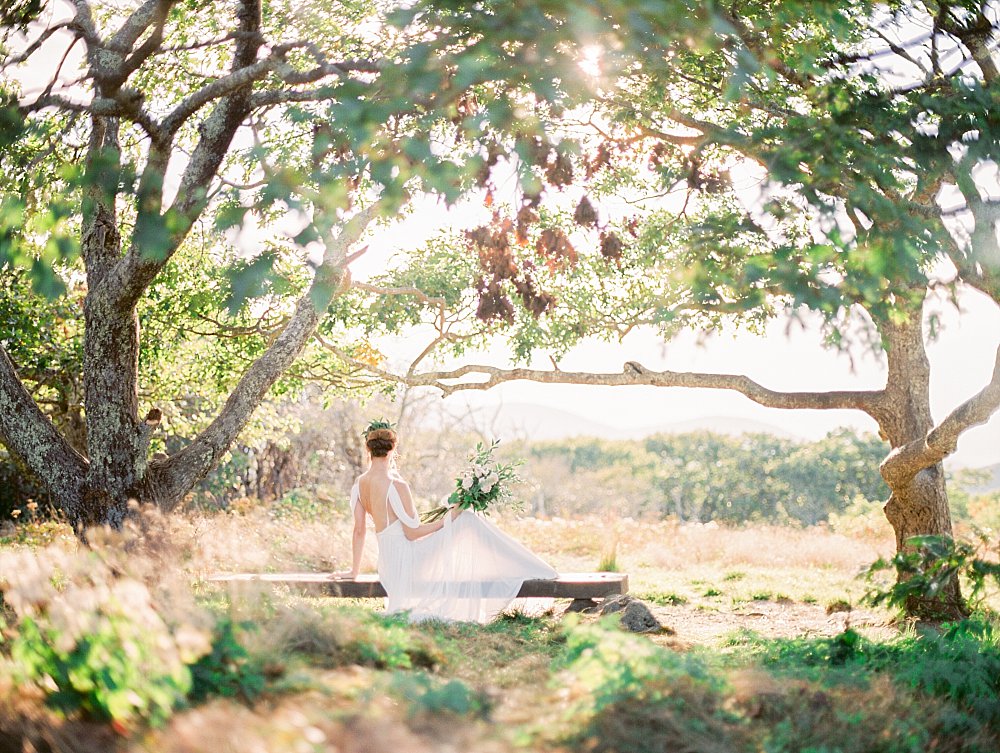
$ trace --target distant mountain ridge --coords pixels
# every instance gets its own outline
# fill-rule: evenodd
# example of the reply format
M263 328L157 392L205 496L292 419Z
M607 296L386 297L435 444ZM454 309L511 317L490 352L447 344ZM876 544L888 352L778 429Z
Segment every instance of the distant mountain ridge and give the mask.
M684 433L703 431L732 435L763 433L791 439L804 439L774 425L750 419L728 416L715 416L640 427L617 427L568 411L543 405L524 403L509 403L495 408L473 407L463 417L451 412L450 419L463 422L482 434L511 438L545 440L555 440L583 436L610 439L641 439L660 433Z

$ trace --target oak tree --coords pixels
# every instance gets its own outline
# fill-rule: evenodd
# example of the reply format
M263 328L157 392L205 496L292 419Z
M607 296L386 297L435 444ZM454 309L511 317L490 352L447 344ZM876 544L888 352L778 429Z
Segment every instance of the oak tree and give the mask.
M484 389L514 378L556 383L732 389L765 406L783 409L854 409L873 417L890 448L880 470L891 492L884 510L902 550L914 535L953 533L942 464L964 431L988 420L1000 404L1000 352L990 381L940 420L930 415L927 295L932 287L957 297L975 291L1000 304L1000 199L995 178L1000 142L1000 84L994 52L998 29L997 9L988 2L742 2L674 3L627 12L611 3L592 10L597 19L577 44L596 82L597 94L560 114L561 136L533 142L519 151L519 168L535 176L535 189L490 190L495 215L486 225L443 235L413 254L379 284L421 290L427 313L423 320L402 308L383 313L383 327L424 321L437 329L429 351L404 373L381 367L383 377L444 390ZM846 348L861 341L884 356L887 380L881 389L789 392L770 389L743 375L656 371L630 360L619 373L571 373L560 369L502 368L466 362L458 369L427 369L429 353L464 350L491 337L506 337L517 359L548 353L554 360L583 337L621 338L637 327L653 327L667 340L683 329L712 329L733 320L754 330L775 317L809 310L821 314L827 343ZM910 608L926 615L962 611L957 581L947 592Z
M523 120L516 103L553 91L561 70L572 64L558 47L546 42L530 16L495 14L495 32L469 36L460 28L470 9L446 4L238 0L210 4L173 0L120 3L74 0L69 3L15 2L0 17L4 59L0 71L0 269L5 320L0 343L0 443L43 482L74 524L121 523L131 497L171 508L222 458L271 389L315 375L337 384L351 378L352 367L309 345L333 298L351 285L347 265L364 250L360 241L386 218L405 211L413 196L435 196L454 203L499 156L496 133L540 132L539 122ZM156 437L166 416L177 427L179 399L193 403L190 433L165 444ZM338 344L357 357L360 352L342 331ZM24 83L41 71L47 84Z

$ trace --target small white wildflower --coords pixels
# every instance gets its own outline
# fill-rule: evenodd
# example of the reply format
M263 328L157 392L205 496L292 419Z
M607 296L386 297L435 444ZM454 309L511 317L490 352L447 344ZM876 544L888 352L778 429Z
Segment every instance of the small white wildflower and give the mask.
M326 741L326 736L324 732L315 726L308 726L303 731L303 735L307 741L313 745L319 745Z

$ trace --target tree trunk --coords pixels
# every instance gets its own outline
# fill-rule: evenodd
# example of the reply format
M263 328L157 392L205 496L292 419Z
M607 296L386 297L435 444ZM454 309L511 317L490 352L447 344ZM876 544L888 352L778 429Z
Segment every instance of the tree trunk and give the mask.
M923 338L922 306L908 311L906 319L899 322L880 322L879 326L888 360L888 374L885 395L877 417L882 433L893 449L925 438L934 426L930 411L929 392L930 369ZM892 493L883 510L895 533L897 552L907 551L907 541L915 536L930 535L953 536L953 531L943 465L936 464L900 478L883 474ZM905 604L907 613L923 619L947 619L960 617L966 614L957 578L951 581L939 596L932 599L913 597Z
M82 504L84 493L84 480L87 469L87 461L69 445L39 408L21 382L12 363L4 350L0 347L0 439L18 462L34 471L60 506L67 505L71 508Z
M138 416L137 384L139 336L138 320L135 311L120 311L88 295L84 308L86 326L84 364L86 378L85 399L87 414L87 444L90 463L84 507L75 515L77 524L84 526L102 523L120 526L124 519L129 498L135 496L135 491L145 471L148 434L142 431Z
M110 272L122 257L121 236L117 226L116 197L117 171L120 160L117 120L95 117L93 121L87 171L90 182L84 202L82 248L87 275L88 292L83 307L85 326L83 367L89 465L82 505L66 510L77 529L105 523L120 527L126 514L128 501L144 471L146 453L138 416L138 372L139 326L135 307L121 301L120 291L109 282Z

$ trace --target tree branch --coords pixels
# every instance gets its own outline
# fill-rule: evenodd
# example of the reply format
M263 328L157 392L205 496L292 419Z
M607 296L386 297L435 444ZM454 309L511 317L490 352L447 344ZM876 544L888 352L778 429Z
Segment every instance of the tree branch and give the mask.
M0 70L4 70L12 66L18 65L26 61L52 36L60 30L69 28L73 26L73 21L66 21L57 24L46 29L18 55L8 57L0 63Z
M97 117L120 118L130 120L140 126L153 141L162 139L162 130L153 118L142 106L142 99L134 90L120 89L111 97L97 96L88 103L75 102L66 98L60 94L53 94L47 91L30 103L19 107L23 115L50 107L55 107L67 112L86 113Z
M164 29L170 9L179 0L148 0L145 4L132 14L116 35L108 42L108 47L127 54L144 31L152 25L153 30L143 44L124 60L117 74L109 84L119 86L157 50L162 42Z
M254 76L239 76L246 69L256 69L258 51L263 41L259 33L261 21L261 0L241 0L238 15L238 35L231 75L220 80L232 81L234 76L242 83L235 88L229 88L200 126L201 136L182 175L176 199L164 215L152 203L137 215L130 247L108 279L104 294L119 298L124 305L133 305L179 247L208 202L208 187L223 161L234 136L250 111L250 86ZM160 134L163 150L169 145L170 130L163 126Z
M94 24L92 11L88 0L72 0L73 4L76 8L76 13L70 27L79 32L86 42L89 51L92 51L101 46L101 39Z
M955 20L944 8L940 15L941 27L944 31L960 40L964 44L971 54L973 59L980 69L986 84L992 84L1000 75L1000 71L990 49L990 43L996 30L981 8L972 18L965 23Z
M84 209L82 217L81 250L89 289L96 289L121 256L120 234L117 223L117 192L114 185L108 185L107 174L119 170L121 162L121 152L119 144L119 121L113 118L93 117L92 121L90 139L86 161L86 180Z
M765 41L733 14L722 12L722 16L733 28L739 38L750 52L762 63L780 75L788 81L803 89L809 88L811 82L808 76L801 74L784 62L775 50L767 45Z
M1000 275L1000 241L997 236L997 224L1000 220L1000 202L987 201L977 196L969 198L968 207L974 217L974 226L969 239L969 249L967 266L977 273L970 277L970 284L986 283L985 288L976 285L1000 304L1000 289L996 284Z
M883 32L875 27L869 27L871 31L886 43L890 51L913 65L925 75L929 77L931 74L920 61L909 53L905 47L893 41Z
M293 86L314 83L323 78L334 75L341 76L350 72L367 73L377 73L381 71L382 66L376 61L354 59L337 62L324 62L310 70L304 71L298 71L289 66L280 72L281 78L285 83Z
M338 235L328 241L323 257L308 291L297 302L293 315L265 352L251 364L212 423L189 445L165 460L154 460L150 465L146 483L146 494L160 506L170 510L187 490L214 467L219 457L228 450L274 383L296 359L309 342L330 302L341 290L350 248L357 242L383 208L378 201L360 211L345 224Z
M281 61L280 57L288 50L283 46L280 50L276 48L275 54L253 64L233 71L228 75L218 79L196 91L181 101L163 120L161 126L166 133L174 133L196 112L202 107L212 101L224 97L245 87L277 68Z
M883 391L780 392L765 388L745 375L716 374L693 372L653 371L634 361L627 362L620 373L577 372L523 368L505 369L484 365L466 365L450 371L426 372L401 376L356 360L346 353L338 352L342 357L384 378L413 387L434 387L446 395L463 390L487 390L504 382L522 380L544 383L613 386L639 386L678 387L733 390L766 407L785 409L858 409L870 414L879 412L879 404L884 395ZM486 380L451 382L467 376L485 376Z
M954 452L960 435L968 429L987 422L1000 406L1000 349L998 349L992 378L985 388L957 408L925 437L896 448L883 462L880 467L881 474L893 489L905 484L924 469L935 465Z
M405 295L414 296L425 303L438 307L439 312L443 312L445 301L442 297L431 297L421 290L415 287L384 287L358 281L353 281L351 287L361 290L372 293L383 295Z
M148 0L128 17L119 30L107 43L107 47L122 53L130 52L139 38L151 24L155 24L161 27L171 6L175 4L178 0Z
M72 512L72 507L81 500L88 463L57 431L50 420L43 414L20 380L13 365L4 349L0 347L0 442L28 468L45 480L54 498Z
M251 98L251 107L255 110L280 104L295 102L313 102L331 98L327 88L322 86L314 89L300 90L291 89L263 91L254 93Z

